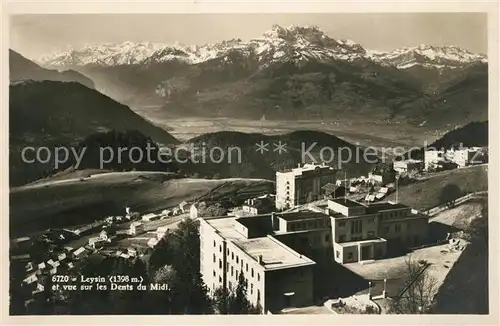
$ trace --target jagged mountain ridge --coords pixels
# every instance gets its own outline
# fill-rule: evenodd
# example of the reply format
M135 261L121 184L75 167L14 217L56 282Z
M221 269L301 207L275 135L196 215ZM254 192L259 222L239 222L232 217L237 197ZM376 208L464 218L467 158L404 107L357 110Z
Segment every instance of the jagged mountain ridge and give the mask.
M258 119L263 116L270 119L279 119L285 116L291 119L328 119L340 116L355 119L398 119L412 123L433 125L438 128L464 124L479 116L487 116L487 62L485 56L473 54L455 47L420 47L396 50L391 55L369 51L353 41L334 40L317 28L293 26L289 28L275 26L258 38L247 41L235 39L202 46L166 45L127 42L120 46L87 47L82 52L75 51L45 59L45 65L72 68L93 79L99 91L136 109L147 117L151 108L162 113L161 119L190 116L205 117L228 117Z
M380 52L368 51L360 45L350 40L336 40L326 34L316 27L308 27L292 26L288 28L275 25L271 30L264 32L261 37L245 41L237 39L202 45L164 44L147 42L137 43L128 41L121 44L106 44L95 46L87 46L81 49L56 54L42 58L40 63L48 67L111 66L159 63L177 60L190 64L196 64L218 58L223 58L233 51L237 51L244 55L254 55L261 64L268 64L276 61L317 59L322 60L371 60L378 63L403 69L416 65L439 68L448 67L457 67L473 63L487 62L486 56L481 54L475 54L455 46L436 46L424 45L408 48L402 48L387 52Z

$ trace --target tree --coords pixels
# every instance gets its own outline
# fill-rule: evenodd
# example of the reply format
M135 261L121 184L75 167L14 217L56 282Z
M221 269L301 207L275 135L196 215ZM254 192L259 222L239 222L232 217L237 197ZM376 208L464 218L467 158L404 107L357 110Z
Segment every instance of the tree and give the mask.
M219 314L229 314L229 303L232 297L232 293L226 288L224 287L220 287L215 290L213 297L213 304L215 312Z
M156 271L155 275L152 278L154 283L159 284L168 284L168 290L164 291L153 291L149 293L148 300L150 301L149 306L149 311L154 314L159 314L172 313L172 299L174 291L173 290L175 282L177 277L177 273L171 265L165 265Z
M215 311L220 314L260 314L262 309L259 302L258 306L253 306L247 298L247 289L248 285L243 272L239 273L237 286L234 290L223 287L216 289L213 302Z
M245 280L244 273L240 272L238 279L238 283L235 291L234 298L230 307L230 311L235 314L241 313L244 314L248 313L251 306L250 302L247 298L247 284Z
M171 313L182 314L203 314L212 312L212 303L208 296L208 289L203 282L200 271L200 251L199 224L196 220L187 219L179 224L178 228L158 243L150 258L150 268L151 274L157 277L168 275L170 283L169 287L171 307L170 308ZM169 265L174 270L166 269L164 265Z
M488 246L488 204L487 200L483 200L482 206L481 215L472 219L468 224L466 228L466 237L470 242L480 244L484 246Z
M426 265L420 262L414 261L410 256L406 261L407 286L403 293L400 294L391 301L390 311L397 314L423 314L427 313L432 309L434 302L434 297L437 292L438 288L437 280L428 273Z
M203 217L210 217L223 216L227 215L228 209L224 207L222 207L222 205L218 203L212 205L210 205L203 209L198 213L198 216Z
M450 208L454 206L456 201L459 197L463 196L463 193L459 186L455 184L446 184L442 189L439 197L439 201L441 204L445 204Z
M23 277L21 276L25 274L24 266L20 262L16 261L10 261L10 279L9 294L10 298L9 302L10 306L10 315L22 315L26 313L25 301L29 298L31 294L28 290L24 282L23 281Z

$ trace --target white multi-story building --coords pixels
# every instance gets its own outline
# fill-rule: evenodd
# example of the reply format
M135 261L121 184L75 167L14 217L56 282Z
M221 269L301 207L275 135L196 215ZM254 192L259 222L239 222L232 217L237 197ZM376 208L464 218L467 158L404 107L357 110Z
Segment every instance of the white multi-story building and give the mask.
M312 304L314 300L313 285L315 261L311 259L333 258L340 264L345 263L372 260L384 257L391 247L397 249L419 245L427 241L428 217L405 205L389 202L366 205L346 199L335 199L321 205L314 203L291 211L242 217L229 216L200 218L200 270L204 281L212 293L219 288L236 288L241 272L247 284L248 299L252 304L261 306L264 312L281 310L285 308Z
M446 158L450 161L456 163L459 167L463 167L476 164L480 164L484 162L482 153L481 149L469 148L454 150L453 149L446 152Z
M441 163L448 162L455 163L459 167L464 167L477 164L481 164L485 162L484 148L479 147L470 147L472 148L467 148L443 150L431 150L425 151L424 157L425 159L425 169L428 170L434 168Z
M298 205L304 204L308 202L321 199L322 192L321 188L329 183L335 183L336 172L338 171L326 165L310 164L305 164L286 172L276 172L276 205L277 209L293 208Z
M388 250L395 250L417 246L426 242L428 233L428 217L402 204L390 202L383 202L366 205L346 199L328 200L328 213L331 218L331 226L335 261L339 263L345 263L379 259L385 256Z

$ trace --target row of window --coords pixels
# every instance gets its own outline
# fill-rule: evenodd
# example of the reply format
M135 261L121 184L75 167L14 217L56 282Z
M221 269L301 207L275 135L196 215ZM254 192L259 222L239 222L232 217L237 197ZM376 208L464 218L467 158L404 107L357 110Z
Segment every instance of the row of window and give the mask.
M394 229L395 233L400 233L401 231L401 226L403 225L399 224L394 224ZM383 227L383 232L385 233L389 233L391 229L391 225L388 225Z
M312 243L308 237L302 237L298 240L301 245L305 245L309 244L310 245L314 243L315 245L319 245L321 242L321 237L320 235L316 235L313 239ZM324 241L327 243L331 242L330 241L330 235L328 234L327 233L324 237ZM290 242L293 247L296 243L295 238L291 238Z
M237 270L236 273L233 273L233 269L231 269L231 276L235 276L235 284L239 284L238 283L239 274ZM252 283L250 283L250 294L253 295L254 289L254 284ZM247 278L246 277L244 281L245 285L245 288L248 289L249 282ZM218 280L220 285L222 285L223 281L222 276L219 275ZM232 288L233 284L232 281L228 280L228 287L231 288ZM215 270L213 270L213 277L216 278L217 276L217 274ZM260 290L257 290L258 298L260 298ZM215 283L214 285L214 291L215 289Z
M249 266L248 263L244 263L243 259L239 259L238 255L234 255L234 251L232 254L231 252L231 258L233 261L236 260L236 264L240 264L242 269L245 265L245 269L248 274L249 270ZM257 274L257 280L260 281L260 273L254 273L254 268L250 268L250 273L251 277L255 277L255 274ZM216 263L217 259L215 252L213 255L213 263ZM219 258L219 268L222 269L222 259ZM230 266L229 262L227 262L227 271L229 271L229 266ZM233 267L232 265L231 268L231 272L232 274ZM228 250L228 257L229 255L229 248Z
M392 212L384 213L382 214L381 219L383 221L388 220L392 218L404 217L408 214L407 213L406 211L395 211L397 212Z
M351 236L350 241L358 241L363 240L363 236L361 235L357 235L359 236ZM346 235L342 234L343 235L339 235L338 240L339 244L340 243L346 242ZM375 237L375 232L373 231L368 231L367 234L367 239L371 239Z
M326 219L318 219L316 220L304 221L292 223L289 223L291 232L292 231L301 230L303 230L307 228L319 228L328 227L330 222Z

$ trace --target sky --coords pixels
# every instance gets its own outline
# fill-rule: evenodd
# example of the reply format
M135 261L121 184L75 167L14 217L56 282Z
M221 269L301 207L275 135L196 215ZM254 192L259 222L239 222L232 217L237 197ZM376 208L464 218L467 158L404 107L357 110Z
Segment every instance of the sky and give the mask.
M81 48L86 45L98 45L104 43L136 42L147 41L151 42L193 44L201 45L236 38L246 40L259 37L275 24L285 27L295 24L300 26L311 25L317 26L328 35L336 39L350 39L370 50L389 51L397 48L424 44L437 46L448 45L455 45L477 53L487 54L487 18L485 13L344 13L328 14L63 14L41 15L21 15L11 16L10 25L10 47L28 58L36 59L51 53Z

